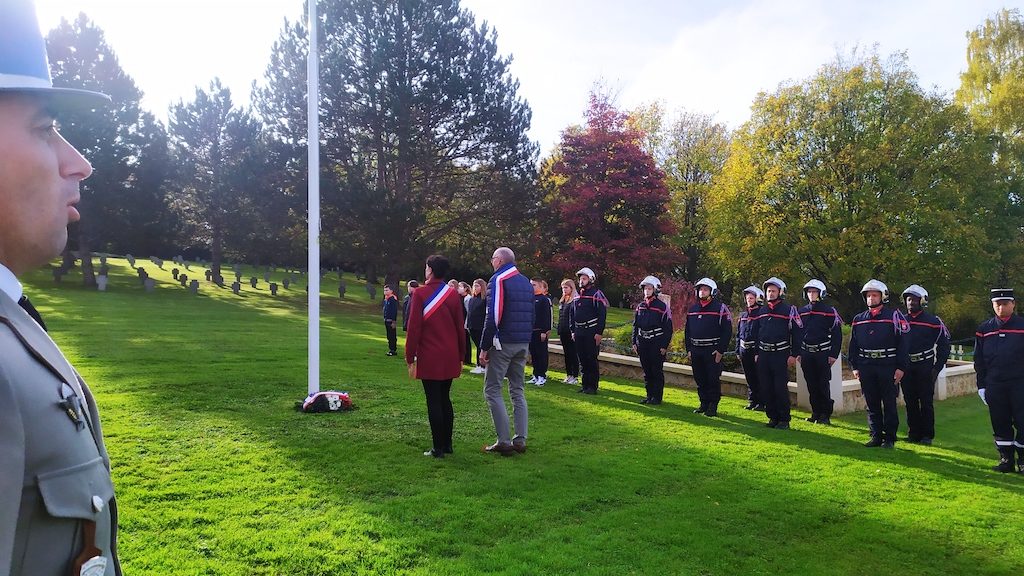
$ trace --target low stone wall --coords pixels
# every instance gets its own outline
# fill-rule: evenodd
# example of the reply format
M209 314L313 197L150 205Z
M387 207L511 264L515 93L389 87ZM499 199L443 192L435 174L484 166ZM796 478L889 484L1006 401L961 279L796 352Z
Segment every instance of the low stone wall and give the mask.
M955 361L949 361L936 382L936 400L942 400L952 397L976 394L974 363ZM866 410L866 405L858 380L841 380L842 366L837 362L833 367L831 390L835 413L839 414ZM643 371L638 358L632 356L603 352L599 356L602 375L618 376L643 381ZM696 390L691 367L683 364L666 362L664 366L666 384ZM745 377L742 373L723 372L721 380L723 395L746 398L747 392ZM810 410L809 397L802 373L798 365L796 382L791 381L788 386L792 405ZM549 344L550 367L564 372L564 351L559 344ZM899 401L902 404L902 394Z

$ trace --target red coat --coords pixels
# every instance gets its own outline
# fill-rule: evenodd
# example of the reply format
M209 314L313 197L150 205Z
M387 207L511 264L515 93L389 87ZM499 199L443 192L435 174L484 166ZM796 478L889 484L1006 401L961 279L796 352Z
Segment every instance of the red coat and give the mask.
M424 319L424 308L426 301L436 294L445 283L440 280L434 279L421 286L412 293L409 309L409 320L405 346L407 363L417 362L417 378L429 380L444 380L458 378L462 372L462 360L465 355L464 309L462 299L453 288L428 318Z

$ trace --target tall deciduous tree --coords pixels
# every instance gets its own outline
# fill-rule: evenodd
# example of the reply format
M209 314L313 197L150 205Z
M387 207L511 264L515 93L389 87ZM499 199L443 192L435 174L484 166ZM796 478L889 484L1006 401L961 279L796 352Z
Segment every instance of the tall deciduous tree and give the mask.
M1019 10L1002 9L968 34L967 69L961 76L961 86L956 94L956 100L965 106L979 127L994 136L998 146L995 164L1004 178L1003 182L1011 210L1007 218L1002 218L1001 223L1010 224L993 227L1006 234L999 251L998 269L993 271L992 278L994 282L1019 285L1024 279L1024 21Z
M537 208L533 185L536 146L526 136L531 114L528 105L517 95L518 83L508 73L510 59L498 56L494 29L476 25L473 16L454 0L325 0L320 2L320 27L322 182L325 245L337 258L365 265L371 275L384 270L389 280L397 280L399 271L414 268L428 251L464 244L466 235L484 239L525 219ZM304 162L298 153L305 141L305 122L307 29L305 23L287 24L273 52L264 87L256 92L256 107L277 139L295 146L297 166Z
M93 249L128 251L157 250L167 245L172 227L163 195L163 185L168 169L166 133L151 113L141 111L139 103L142 94L133 81L123 70L103 34L83 13L73 21L65 20L47 36L48 50L55 85L95 90L111 95L112 104L93 111L67 111L61 115L62 132L88 159L93 167L93 175L80 185L82 197L79 207L83 217L73 230L72 239L81 255L84 282L88 285L96 285L90 255Z
M229 89L222 86L218 78L211 82L209 91L197 87L194 100L172 105L169 121L171 147L178 168L170 195L172 206L180 214L190 236L208 246L211 253L211 271L219 275L225 249L233 249L237 254L246 251L240 244L251 230L251 198L262 182L253 176L262 162L260 155L260 125L247 110L233 106Z
M707 206L714 258L730 277L743 282L778 274L797 290L810 277L822 279L839 300L841 311L848 315L861 305L859 291L865 280L878 276L897 292L911 282L921 283L938 295L975 288L984 276L984 262L994 249L988 230L1006 203L996 191L989 141L976 133L962 108L922 91L902 54L883 61L876 55L854 56L849 59L838 58L804 81L780 87L775 93L759 95L752 108L752 119L739 130L721 178L715 183Z
M681 110L674 114L668 114L660 103L650 103L630 112L628 124L645 135L641 141L643 149L651 155L665 174L671 199L669 203L671 217L677 231L672 240L683 250L687 258L680 275L692 282L704 276L718 276L714 261L706 256L708 241L704 206L713 181L721 172L728 156L730 138L727 128L708 115Z
M591 94L585 126L570 128L563 132L561 143L544 174L544 184L553 218L551 223L550 262L554 269L570 276L584 265L610 277L613 283L623 286L632 286L648 273L663 274L684 263L684 257L668 240L675 231L668 214L669 193L665 183L665 176L652 157L641 149L642 132L626 127L626 115L615 108L607 96L596 91Z

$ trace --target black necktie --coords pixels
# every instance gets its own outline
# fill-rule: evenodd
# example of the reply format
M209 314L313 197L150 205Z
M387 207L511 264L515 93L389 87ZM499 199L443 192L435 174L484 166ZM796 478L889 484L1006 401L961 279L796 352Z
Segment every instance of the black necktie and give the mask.
M19 306L25 310L45 332L47 328L37 309L32 305L27 296L22 296L18 302Z

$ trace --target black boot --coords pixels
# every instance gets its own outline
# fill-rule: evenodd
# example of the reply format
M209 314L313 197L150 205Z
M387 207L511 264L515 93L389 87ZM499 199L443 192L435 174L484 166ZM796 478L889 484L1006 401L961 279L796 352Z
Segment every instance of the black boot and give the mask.
M813 423L817 423L819 421L820 417L817 413L811 413L813 414L809 417L805 418L805 421Z
M828 426L831 426L830 416L826 415L819 415L818 419L817 419L816 423Z
M753 409L757 406L757 402L751 401L743 408L746 410L755 410Z
M1002 473L1009 473L1015 471L1014 462L1014 453L1012 447L999 447L998 450L1000 455L1000 459L998 465L991 467L994 471Z
M706 412L707 411L707 407L706 405L702 403L699 407L693 410L694 413L702 414Z
M883 440L881 436L872 436L868 442L863 445L866 447L877 447L882 446Z

